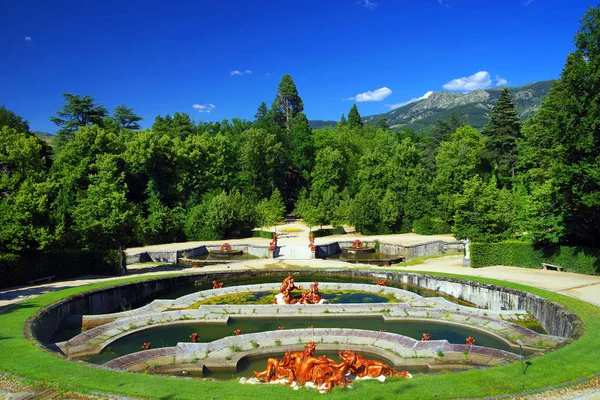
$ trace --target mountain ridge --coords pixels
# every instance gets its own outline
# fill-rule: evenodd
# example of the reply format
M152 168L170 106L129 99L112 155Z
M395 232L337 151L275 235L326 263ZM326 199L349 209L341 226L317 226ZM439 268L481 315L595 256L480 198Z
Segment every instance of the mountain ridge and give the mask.
M369 122L373 124L380 118L387 118L389 126L393 129L403 129L408 128L416 131L427 130L439 120L446 120L455 112L462 118L466 118L469 124L478 129L482 129L487 123L489 114L492 110L503 88L492 88L488 89L480 89L465 93L447 92L434 92L426 98L407 104L385 113L362 117L363 122ZM543 100L549 91L552 84L552 80L534 82L517 87L509 87L510 93L520 118L524 120L533 114L540 107ZM314 129L325 126L335 126L338 121L313 120L308 122Z

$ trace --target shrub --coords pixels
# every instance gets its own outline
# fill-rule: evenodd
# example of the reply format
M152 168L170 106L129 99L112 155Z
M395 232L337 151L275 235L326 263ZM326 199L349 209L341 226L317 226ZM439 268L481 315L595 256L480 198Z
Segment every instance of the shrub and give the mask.
M258 237L268 239L272 239L274 233L269 231L257 230L253 231L252 232L252 237Z
M451 233L451 229L450 225L438 218L427 216L425 216L419 219L418 219L413 222L414 232L419 234L426 235L444 234Z
M563 267L565 271L593 275L600 273L600 249L590 248L561 246L538 248L529 243L516 241L505 241L496 243L471 243L471 266L476 268L494 265L504 265L531 268L541 268L542 262Z
M59 278L67 278L89 274L116 275L120 273L120 256L118 251L110 250L101 253L74 249L67 249L53 252L33 251L21 254L5 253L0 253L0 287L5 287L23 284L29 281L53 275Z
M311 231L315 238L316 237L322 237L334 235L343 235L346 233L345 230L343 226L339 226L331 229L322 229ZM310 236L310 231L309 234Z

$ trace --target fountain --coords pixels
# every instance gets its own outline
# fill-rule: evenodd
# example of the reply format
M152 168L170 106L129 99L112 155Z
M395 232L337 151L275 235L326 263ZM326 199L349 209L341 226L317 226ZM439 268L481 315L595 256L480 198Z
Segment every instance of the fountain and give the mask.
M311 284L308 290L302 293L301 297L292 297L292 291L296 289L298 290L302 290L302 286L295 286L294 279L291 274L282 281L279 292L274 298L273 304L323 304L327 302L319 293L318 282Z
M218 257L228 257L240 255L243 253L242 250L234 250L229 243L223 243L220 248L219 250L209 250L210 255Z
M377 360L367 359L351 350L338 351L341 362L337 363L326 356L315 357L316 342L311 341L306 344L304 350L300 352L286 352L283 360L272 358L267 359L267 369L261 372L254 371L255 377L250 379L242 378L239 383L254 383L259 382L268 383L272 382L279 383L284 383L290 386L303 385L309 387L317 388L320 392L330 392L336 386L344 387L355 379L378 379L384 382L386 377L398 377L413 378L407 370L400 372Z
M353 254L353 255L364 254L373 253L377 250L376 249L372 247L368 247L363 244L361 240L357 239L356 238L350 247L343 247L342 249L342 253Z
M326 392L337 386L343 388L354 380L367 378L384 380L389 377L410 377L409 373L395 370L409 369L412 373L445 370L461 370L505 364L519 359L518 350L511 338L520 336L526 345L526 356L552 347L569 339L534 332L514 324L515 317L527 313L521 309L506 309L487 303L497 298L482 292L479 308L452 303L439 297L426 297L397 287L403 278L413 275L378 271L335 272L340 280L327 282L321 274L296 282L293 274L307 276L306 271L288 270L285 275L271 271L256 271L252 278L237 272L195 274L192 280L202 276L202 290L153 302L139 308L113 314L80 316L87 330L65 342L53 342L68 357L88 357L87 361L110 368L136 372L230 379L234 377L248 383L275 383L311 386ZM336 291L363 292L361 303L342 302L330 293ZM427 283L442 290L469 284L429 277ZM244 293L260 294L266 301L250 303ZM377 296L396 297L388 302L366 300ZM226 302L205 302L225 296L238 300ZM316 342L328 355L315 355ZM324 295L331 299L331 304L324 304ZM275 292L275 304L269 304ZM371 344L367 350L363 345L367 342ZM280 320L285 316L285 328ZM236 279L246 280L241 285Z

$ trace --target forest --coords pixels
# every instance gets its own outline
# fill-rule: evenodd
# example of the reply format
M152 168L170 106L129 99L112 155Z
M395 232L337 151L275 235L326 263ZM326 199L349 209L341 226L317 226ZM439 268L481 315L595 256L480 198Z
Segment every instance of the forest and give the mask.
M350 224L363 234L414 232L424 234L447 233L485 243L513 239L541 246L561 245L598 247L600 233L600 8L589 8L575 37L575 50L567 56L565 67L538 111L526 121L519 121L508 87L504 89L481 133L459 115L437 122L431 130L417 132L407 129L391 130L384 118L364 125L355 104L333 128L311 129L304 111L304 105L291 76L284 75L270 107L264 101L258 108L253 121L238 119L196 124L186 112L157 117L150 128L141 130L135 111L122 104L110 112L91 96L64 93L65 105L50 119L59 127L51 144L34 137L25 120L4 106L0 109L0 254L6 255L57 249L74 249L94 251L187 240L212 240L247 234L255 227L272 227L291 211L309 226Z

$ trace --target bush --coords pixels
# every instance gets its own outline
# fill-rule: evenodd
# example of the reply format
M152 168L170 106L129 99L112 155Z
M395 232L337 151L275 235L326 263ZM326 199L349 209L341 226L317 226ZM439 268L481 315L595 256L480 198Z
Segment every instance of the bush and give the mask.
M6 287L24 284L29 281L53 275L59 278L69 278L89 274L114 275L120 274L120 259L119 252L115 250L106 251L101 253L74 249L68 249L54 252L33 251L21 254L0 253L0 287Z
M274 233L269 231L257 230L253 231L252 232L252 237L258 237L268 239L272 239Z
M311 231L315 238L316 237L322 237L334 235L342 235L346 233L344 227L340 226L335 228L329 229L322 229ZM310 231L309 234L310 236Z
M445 234L451 233L451 229L450 225L438 218L434 218L429 216L425 216L419 219L418 219L413 222L414 232L418 234L426 235Z
M561 246L538 248L529 243L516 241L506 241L497 243L471 243L471 266L476 268L494 265L504 265L528 268L541 268L542 262L563 267L565 271L593 275L600 274L600 249L590 248Z

